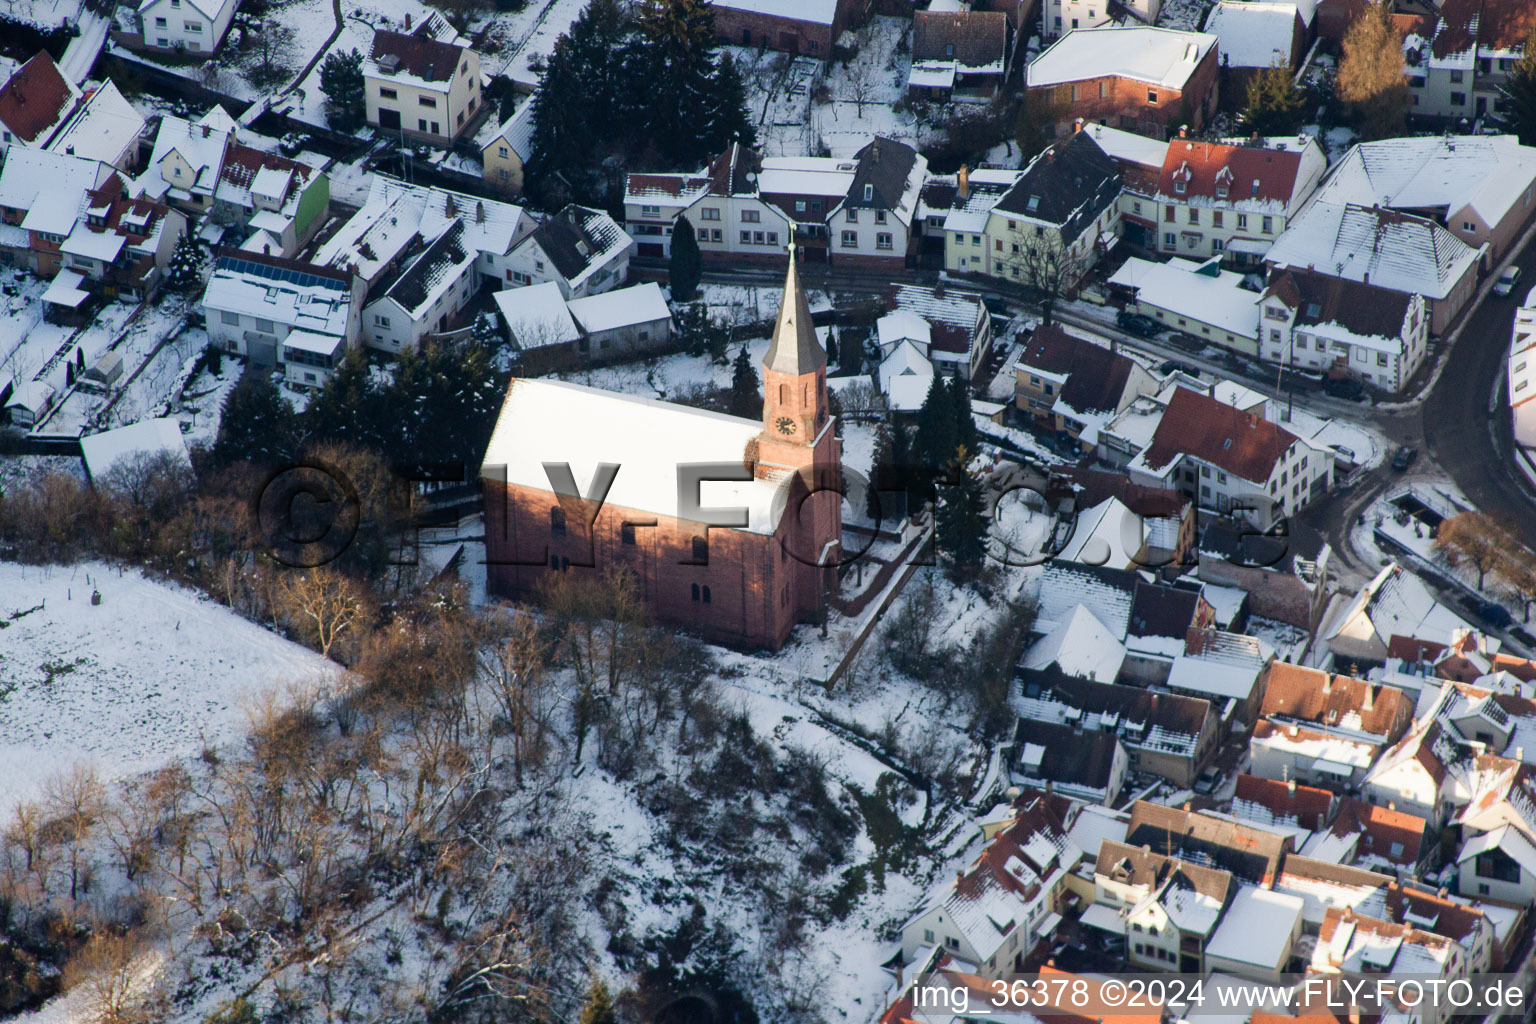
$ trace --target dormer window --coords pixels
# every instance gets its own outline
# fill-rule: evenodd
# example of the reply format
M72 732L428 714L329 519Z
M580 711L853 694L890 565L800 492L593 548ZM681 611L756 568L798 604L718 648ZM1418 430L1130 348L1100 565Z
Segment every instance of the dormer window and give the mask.
M1215 188L1216 197L1224 199L1228 197L1229 191L1228 186L1224 183L1218 183Z
M945 44L945 55L949 57L953 57L955 52L954 44Z
M1186 182L1182 180L1176 180L1174 184L1174 190L1176 194L1182 195L1186 193L1187 187Z
M864 187L864 201L869 202L873 201L873 188L872 184L866 184Z

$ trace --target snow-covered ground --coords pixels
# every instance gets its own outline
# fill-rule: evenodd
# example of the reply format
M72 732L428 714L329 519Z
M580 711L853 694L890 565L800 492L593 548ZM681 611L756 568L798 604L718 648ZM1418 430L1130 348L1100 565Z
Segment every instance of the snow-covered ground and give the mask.
M326 53L346 52L355 49L366 56L370 51L375 28L402 30L408 17L413 25L418 25L433 13L434 9L414 0L370 0L365 5L348 1L342 4L342 30ZM320 72L324 59L323 55L284 103L299 120L325 127L329 125L325 104L325 96L320 87ZM329 22L315 43L323 42L332 26ZM286 22L286 7L283 15Z
M109 778L124 778L216 746L243 731L246 721L242 703L266 690L328 677L336 665L265 630L199 594L102 564L42 568L0 562L0 808L6 811L18 800L36 798L49 778L83 760ZM90 603L93 590L101 593L100 605Z
M509 14L499 13L484 28L486 41L480 44L485 72L511 77L522 91L531 92L539 81L531 66L551 54L558 38L565 34L587 6L588 0L532 0L521 10Z

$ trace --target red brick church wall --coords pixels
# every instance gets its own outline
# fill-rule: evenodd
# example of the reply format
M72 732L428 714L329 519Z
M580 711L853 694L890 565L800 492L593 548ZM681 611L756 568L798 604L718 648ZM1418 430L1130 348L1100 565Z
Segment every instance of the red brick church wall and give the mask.
M634 570L647 608L655 621L684 628L714 642L778 649L797 622L813 618L821 607L823 573L834 573L801 563L799 527L786 512L776 536L727 528L708 529L708 565L693 565L693 538L706 535L700 524L604 504L592 525L590 546L578 503L566 502L564 535L551 529L551 509L558 504L550 491L485 480L487 588L494 595L515 600L533 600L557 570L592 578L612 565ZM634 527L634 544L624 543L624 523L652 522L658 525ZM561 570L550 569L550 556L559 559ZM703 601L705 587L709 588L709 602Z

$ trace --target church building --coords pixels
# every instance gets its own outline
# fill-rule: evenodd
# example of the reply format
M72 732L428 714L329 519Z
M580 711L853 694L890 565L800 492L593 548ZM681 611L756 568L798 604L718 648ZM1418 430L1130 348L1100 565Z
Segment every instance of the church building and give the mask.
M765 398L761 422L551 379L513 378L488 447L481 475L486 511L487 589L492 596L535 601L555 573L600 574L614 566L633 571L653 621L683 627L715 643L778 649L796 624L816 619L836 587L841 540L840 446L827 405L825 352L818 343L792 249L783 299L763 368Z

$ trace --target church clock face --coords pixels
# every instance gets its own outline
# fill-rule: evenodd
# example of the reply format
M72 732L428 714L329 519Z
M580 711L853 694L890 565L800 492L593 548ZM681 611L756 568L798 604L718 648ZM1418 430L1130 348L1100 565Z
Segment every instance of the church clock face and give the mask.
M796 424L789 416L780 416L776 421L776 427L781 434L788 435L793 435L796 430Z

